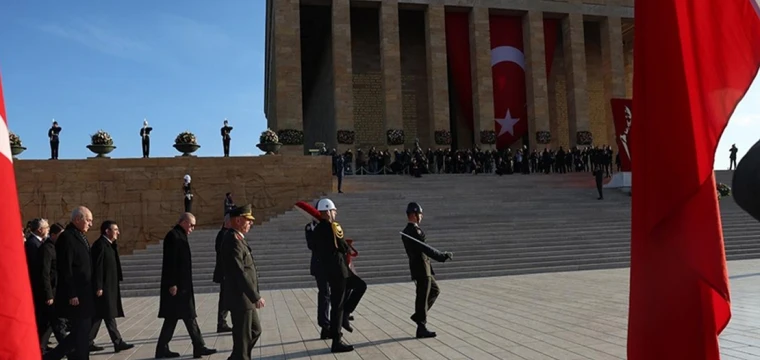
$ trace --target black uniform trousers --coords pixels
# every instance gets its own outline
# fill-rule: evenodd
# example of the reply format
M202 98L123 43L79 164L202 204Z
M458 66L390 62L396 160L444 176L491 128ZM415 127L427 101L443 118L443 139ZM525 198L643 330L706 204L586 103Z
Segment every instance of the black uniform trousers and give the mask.
M217 327L222 327L220 326L226 325L226 318L229 313L229 311L224 304L225 304L224 291L224 284L223 281L220 286L218 305L218 314Z
M184 206L185 212L192 212L192 206L193 200L186 197L184 199Z
M150 147L150 139L148 138L142 140L142 153L143 157L149 157Z
M57 140L53 141L50 141L51 155L51 159L58 159L58 157L59 141Z
M251 309L252 310L231 311L232 327L233 339L240 339L240 341L233 341L233 348L230 356L227 360L250 360L252 350L262 333L262 329L258 315L257 310Z
M68 355L69 360L89 360L89 339L92 326L92 318L70 318L69 322L71 326L71 332L59 343L57 347L44 355L43 360L59 360Z
M157 345L157 349L161 349L168 348L169 343L173 337L177 323L181 319L174 318L165 318L162 326ZM186 329L191 339L192 344L194 348L201 348L205 347L205 343L201 335L201 332L197 323L196 318L186 318L181 320L184 322Z
M230 140L228 139L223 139L223 146L224 156L227 157L229 156L230 144Z
M322 276L316 276L317 288L318 288L317 301L317 309L318 313L317 315L318 325L323 328L326 328L330 326L329 315L329 310L331 297L330 286L327 278Z
M435 280L432 276L430 276L423 278L415 279L416 289L415 308L415 312L412 316L412 320L425 326L427 317L427 311L432 307L440 293L439 288Z
M332 339L340 339L343 320L344 315L347 316L355 310L364 294L366 290L367 286L365 282L352 272L348 278L331 278L329 283L330 287L330 301L331 305L330 318L330 331ZM343 296L348 292L350 296Z
M55 305L39 304L39 315L37 319L38 331L41 347L43 349L47 347L49 343L49 339L52 333L55 337L57 342L60 344L65 337L65 332L66 326L63 319L59 318L55 311Z
M102 323L105 322L106 328L113 344L115 345L119 344L123 342L121 334L118 330L116 320L113 318L108 318L104 319L98 318L94 318L92 324L92 328L90 334L90 344L93 345L96 338Z

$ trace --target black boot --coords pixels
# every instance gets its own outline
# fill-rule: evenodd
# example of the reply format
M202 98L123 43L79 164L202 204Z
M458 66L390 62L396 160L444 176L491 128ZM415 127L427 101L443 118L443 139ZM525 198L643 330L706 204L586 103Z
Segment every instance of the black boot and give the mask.
M193 358L202 358L200 357L211 355L217 352L217 350L215 349L211 349L204 346L205 347L195 348L194 346L193 353Z
M329 327L322 327L320 335L320 339L325 340L330 338L330 334Z
M416 332L416 337L419 338L433 338L437 336L436 332L429 331L424 324L422 324L418 323L418 326Z
M334 339L332 343L331 350L332 353L338 353L354 351L354 347L352 345L348 345L344 343L339 339Z
M120 352L121 351L130 349L134 347L134 345L133 344L129 344L125 342L122 340L121 342L114 344L114 349L116 353Z
M157 359L168 358L175 358L180 356L180 354L175 352L170 351L169 347L168 346L161 347L157 347L155 354L155 358Z

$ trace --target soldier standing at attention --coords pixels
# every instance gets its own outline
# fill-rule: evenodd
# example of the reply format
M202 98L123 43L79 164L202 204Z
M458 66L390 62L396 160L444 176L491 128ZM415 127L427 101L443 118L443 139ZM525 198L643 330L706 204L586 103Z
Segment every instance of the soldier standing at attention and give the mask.
M143 158L148 158L150 149L150 132L152 131L152 127L149 127L147 119L145 119L143 125L143 126L140 130L140 134L142 141L142 154Z
M53 120L52 127L48 130L48 135L50 143L51 153L51 159L58 159L59 139L59 134L62 129L54 119Z
M230 141L231 139L230 134L233 129L234 128L228 125L228 121L226 118L224 121L224 125L221 129L221 134L223 142L223 145L224 157L229 157Z
M406 208L408 223L402 233L420 242L415 241L402 235L403 242L409 261L411 276L416 285L415 312L410 319L417 323L416 338L423 338L435 337L437 333L429 331L426 327L427 312L433 305L440 292L439 288L434 278L435 274L430 264L430 257L442 263L452 258L453 254L449 252L441 252L430 246L425 244L426 240L425 234L419 226L423 216L422 207L413 201Z
M222 243L225 235L231 227L229 212L233 209L225 209L224 223L217 235L215 241L216 261L212 279L214 283L220 284L218 307L217 333L231 332L233 330L227 324L226 320L229 310L225 304L224 293L224 276L223 261L221 255Z
M225 232L222 246L222 261L224 265L224 295L226 307L230 309L233 327L232 329L233 347L229 360L250 360L252 350L262 333L262 327L256 310L265 307L265 301L260 294L255 263L245 236L252 226L254 219L252 213L251 204L240 207L236 207L229 213L231 229Z

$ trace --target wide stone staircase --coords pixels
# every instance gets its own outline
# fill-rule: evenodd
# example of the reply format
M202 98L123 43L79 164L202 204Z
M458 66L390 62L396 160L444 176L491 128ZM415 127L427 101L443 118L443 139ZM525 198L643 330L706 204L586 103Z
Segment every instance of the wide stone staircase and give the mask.
M344 193L329 195L338 208L338 219L348 238L354 239L359 256L355 261L356 272L370 284L388 282L410 281L407 259L399 233L406 224L405 209L409 201L421 203L425 215L422 224L430 244L440 250L455 252L454 260L433 265L439 279L511 275L517 274L626 267L630 263L630 197L620 191L605 189L605 200L598 201L592 175L585 173L577 174L527 175L428 175L421 178L389 175L347 177L344 181ZM309 274L310 253L305 244L304 229L307 219L293 209L260 226L254 227L248 235L259 270L261 289L314 287L314 280ZM728 260L760 258L760 224L744 213L729 196L720 202ZM145 296L158 294L163 245L157 244L122 257L124 276L122 296ZM217 285L211 281L215 260L214 241L217 230L195 230L189 237L193 253L193 273L196 293L217 291ZM717 181L731 184L731 173L717 172Z

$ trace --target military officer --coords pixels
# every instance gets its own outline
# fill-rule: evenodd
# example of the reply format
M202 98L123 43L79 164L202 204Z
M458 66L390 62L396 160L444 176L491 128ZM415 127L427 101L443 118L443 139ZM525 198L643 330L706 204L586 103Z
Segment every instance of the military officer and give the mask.
M225 232L221 252L221 257L224 268L223 289L226 308L230 310L232 321L233 348L229 360L249 360L254 346L261 335L262 330L257 311L265 306L265 300L260 296L256 266L245 236L250 229L254 219L252 213L251 204L240 207L236 207L229 212L231 230Z
M427 238L419 225L423 217L423 212L421 206L415 202L410 202L407 207L406 211L408 222L402 233L406 235L401 237L409 259L409 263L412 279L416 285L415 312L410 318L417 324L416 338L424 338L435 337L436 333L428 330L426 326L427 312L434 304L440 292L439 288L434 278L435 273L430 264L430 258L440 262L444 262L452 258L453 254L449 252L441 252L425 243Z
M354 351L354 347L342 342L341 327L350 332L354 331L349 322L349 314L355 310L366 290L366 283L349 269L346 262L346 256L350 249L344 238L343 228L336 221L337 209L334 203L329 199L320 199L316 207L321 216L320 222L315 226L312 234L313 250L324 274L329 282L330 292L330 335L332 339L331 351L334 353Z
M229 126L229 123L227 119L225 119L223 124L225 125L221 128L221 136L223 141L223 145L224 157L229 157L230 145L231 138L230 134L233 129L233 127Z

